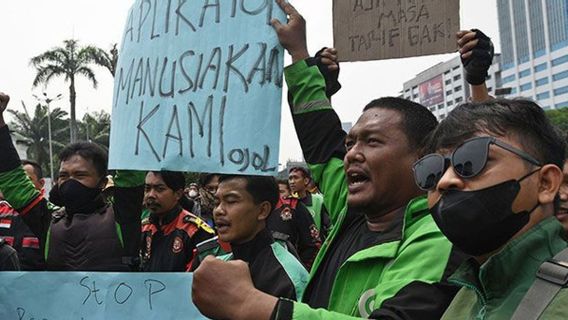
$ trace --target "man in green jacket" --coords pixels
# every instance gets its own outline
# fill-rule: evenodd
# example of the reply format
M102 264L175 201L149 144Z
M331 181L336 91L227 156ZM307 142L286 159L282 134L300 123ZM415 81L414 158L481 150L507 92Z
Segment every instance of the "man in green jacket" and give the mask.
M304 61L308 57L305 40L305 25L303 19L290 4L279 2L290 18L287 26L274 22L280 41L292 56L293 64L286 68L285 73L291 97L294 122L305 157L315 180L321 188L333 227L314 263L309 283L300 303L263 294L254 290L244 269L237 261L228 266L216 261L205 261L194 277L194 301L204 314L213 318L250 319L347 319L355 318L400 319L439 319L456 291L444 281L461 260L454 253L452 246L437 228L428 211L424 193L414 185L411 166L421 155L422 139L437 126L434 116L423 106L399 98L381 98L369 103L357 123L346 137L336 113L331 108L326 92L326 82L316 66ZM232 286L212 285L210 281L227 283L232 278ZM322 55L334 61L332 49ZM215 301L223 301L222 307Z
M544 290L528 296L537 298L529 306L522 301L535 281L540 267L546 260L557 275L568 274L567 261L553 261L556 255L567 247L562 226L554 216L558 209L558 192L563 179L562 169L565 158L565 144L551 125L544 112L535 102L523 100L487 100L483 102L462 105L452 111L431 135L429 149L435 153L425 156L414 165L416 183L424 190L429 190L428 201L434 219L442 231L454 245L474 257L466 261L448 280L462 287L444 315L443 319L507 319L521 315L530 319L568 319L568 290L561 290L551 296L552 300L549 304ZM467 73L476 74L466 66L471 55L484 54L483 42L489 40L480 31L461 31L459 43ZM480 69L479 77L467 77L468 82L479 92L485 91L485 75L490 63L470 67Z
M422 188L431 190L428 197L429 203L434 219L442 231L458 248L474 257L465 263L448 280L462 288L444 315L444 319L510 319L534 280L540 265L567 247L567 243L563 238L563 228L555 217L555 201L562 179L562 167L564 160L564 145L550 124L541 108L533 102L522 100L496 100L483 103L463 105L452 111L436 130L432 138L432 150L440 152L428 155L415 164L416 181ZM565 303L568 296L568 291L562 290L544 313L544 318L568 318L568 308Z

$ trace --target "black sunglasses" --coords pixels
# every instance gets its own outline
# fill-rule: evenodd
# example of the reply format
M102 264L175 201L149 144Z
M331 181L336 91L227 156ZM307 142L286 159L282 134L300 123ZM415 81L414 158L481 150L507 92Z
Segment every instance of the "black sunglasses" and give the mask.
M413 168L415 180L419 188L426 191L433 189L437 184L447 169L450 164L456 174L462 178L472 178L480 174L484 169L486 165L489 152L489 146L493 144L502 148L537 166L541 166L540 162L527 153L510 145L498 140L494 137L477 137L465 141L455 149L449 157L434 153L427 155L414 163Z

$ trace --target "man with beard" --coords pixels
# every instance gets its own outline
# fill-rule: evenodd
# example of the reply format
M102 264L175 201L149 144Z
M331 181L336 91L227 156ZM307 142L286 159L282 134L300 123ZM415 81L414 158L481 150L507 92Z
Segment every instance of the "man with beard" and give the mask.
M72 144L63 149L58 157L61 159L57 189L64 208L53 213L42 193L36 189L23 170L17 153L11 140L3 115L7 107L9 99L7 95L0 93L0 153L2 157L0 164L0 187L9 203L17 210L24 221L40 240L40 247L44 252L48 270L89 271L127 271L136 269L140 236L140 216L143 192L141 174L132 172L121 172L116 176L114 201L112 205L105 202L101 194L102 189L106 185L107 159L106 152L93 143L80 142Z
M202 220L183 208L179 203L184 200L185 178L181 172L163 171L151 171L146 174L144 192L144 204L150 212L150 216L142 221L142 247L141 251L142 261L142 270L146 272L162 272L167 271L182 272L190 269L195 255L196 245L214 236L214 230Z
M316 66L308 64L304 20L290 4L277 0L289 17L287 26L273 20L280 42L290 52L293 64L285 69L285 74L292 102L293 119L301 146L314 179L322 191L333 226L313 265L309 282L301 302L293 302L264 294L252 288L242 264L236 261L228 265L207 259L195 273L193 297L195 303L205 315L215 318L250 319L349 319L355 318L392 319L439 319L457 291L447 283L446 278L462 259L436 226L429 212L424 192L415 185L412 173L412 164L421 157L424 137L436 127L436 118L421 105L400 98L384 98L371 101L347 136L342 130L340 121L325 94L325 80ZM218 288L221 282L226 283L229 278L234 280L230 287ZM213 297L224 301L223 308L216 306ZM330 50L326 54L332 61L334 52ZM210 290L203 290L208 283Z

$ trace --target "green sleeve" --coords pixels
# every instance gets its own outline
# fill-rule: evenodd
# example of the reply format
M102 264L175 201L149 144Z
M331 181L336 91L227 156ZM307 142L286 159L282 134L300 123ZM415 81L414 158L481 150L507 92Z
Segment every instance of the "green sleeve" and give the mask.
M116 187L127 188L140 186L144 184L146 173L146 171L119 170L114 177L114 182Z
M345 177L345 173L342 160L337 158L332 158L329 162L322 164L309 165L314 180L318 185L323 195L325 208L327 209L331 223L331 225L335 225L340 213L347 207L347 183Z
M294 302L293 313L292 319L302 320L306 319L315 320L335 320L333 319L341 320L358 319L362 319L360 318L347 315L336 312L326 310L321 308L317 309L313 309L308 305L304 303L298 302Z
M292 97L292 110L293 114L299 114L321 110L332 109L330 102L325 93L325 81L323 77L316 66L309 67L303 59L285 68L284 71L288 89Z
M28 205L41 194L35 189L34 185L24 172L22 166L19 166L12 170L0 173L0 189L4 195L5 199L9 202L12 207L19 211Z
M343 158L345 151L343 145L345 133L343 132L339 118L333 110L325 92L325 79L316 66L308 66L305 61L299 61L285 68L285 75L290 95L290 99L294 122L303 153L312 173L314 180L318 185L324 196L324 205L328 211L330 219L333 225L346 206L347 188L343 166Z

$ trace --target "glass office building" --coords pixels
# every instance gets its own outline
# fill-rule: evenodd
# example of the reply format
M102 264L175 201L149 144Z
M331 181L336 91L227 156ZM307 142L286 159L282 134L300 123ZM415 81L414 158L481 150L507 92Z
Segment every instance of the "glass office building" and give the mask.
M509 97L526 97L536 100L545 109L568 107L568 0L497 0L497 5L501 44L501 66L502 88L512 88Z

